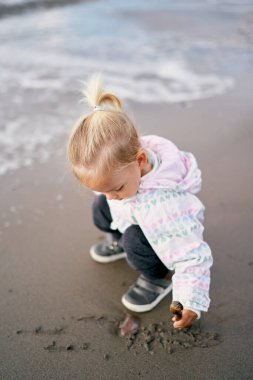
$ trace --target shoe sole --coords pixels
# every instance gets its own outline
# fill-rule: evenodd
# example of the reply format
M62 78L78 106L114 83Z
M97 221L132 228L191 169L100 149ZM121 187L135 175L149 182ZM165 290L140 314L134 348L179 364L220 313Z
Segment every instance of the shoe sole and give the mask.
M95 251L95 246L92 246L90 249L90 255L94 261L101 263L108 263L116 261L121 259L126 258L126 254L125 252L119 253L121 254L116 254L109 256L102 256L98 255Z
M126 300L123 294L121 301L126 308L132 311L141 313L143 312L147 312L151 310L161 302L163 298L165 298L172 290L173 284L172 286L172 282L165 290L164 292L159 295L156 299L156 300L149 304L143 305L139 305L133 304Z

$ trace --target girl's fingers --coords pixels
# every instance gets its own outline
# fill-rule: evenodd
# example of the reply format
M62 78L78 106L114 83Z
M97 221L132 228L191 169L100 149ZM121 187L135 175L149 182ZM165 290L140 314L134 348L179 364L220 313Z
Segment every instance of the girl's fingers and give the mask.
M175 327L173 328L182 328L186 327L184 323L180 322L174 322L173 326Z
M173 323L174 328L183 328L191 326L192 322L192 319L187 317L183 317L180 321L174 321L174 325Z
M197 316L196 313L190 310L186 309L184 309L182 313L182 318L178 321L176 321L175 316L172 319L174 328L182 328L189 327L191 326L193 321L195 320Z
M176 321L174 317L172 319L173 323L174 322L173 324L174 328L183 328L188 326L188 325L185 321L179 320L181 321Z

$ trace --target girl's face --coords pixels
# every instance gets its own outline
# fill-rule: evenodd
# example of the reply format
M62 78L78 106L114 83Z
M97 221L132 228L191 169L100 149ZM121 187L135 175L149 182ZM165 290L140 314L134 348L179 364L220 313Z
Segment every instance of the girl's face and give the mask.
M132 197L137 193L139 186L141 178L143 175L148 173L152 168L148 162L146 153L143 151L136 161L132 163L127 167L123 169L115 174L111 175L104 179L102 183L89 188L95 191L97 191L104 194L108 200L120 200Z

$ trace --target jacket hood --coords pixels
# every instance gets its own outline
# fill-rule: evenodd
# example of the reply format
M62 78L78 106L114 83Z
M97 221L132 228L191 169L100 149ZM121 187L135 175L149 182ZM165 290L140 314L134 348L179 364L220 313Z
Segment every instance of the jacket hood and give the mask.
M151 171L142 177L141 180L138 192L154 189L167 189L182 192L188 191L194 194L200 190L201 186L201 172L198 167L195 157L189 152L180 151L172 142L164 138L153 135L145 136L140 138L142 146L147 152L153 167Z

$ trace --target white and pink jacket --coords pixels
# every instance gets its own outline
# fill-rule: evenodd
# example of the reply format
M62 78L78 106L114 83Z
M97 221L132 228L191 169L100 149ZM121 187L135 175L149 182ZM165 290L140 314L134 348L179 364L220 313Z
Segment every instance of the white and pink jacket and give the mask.
M194 194L201 190L201 174L194 156L190 153L179 151L177 147L167 139L152 135L141 137L141 144L148 153L153 166L152 170L141 178L139 189L135 196L122 200L112 200L108 201L113 220L111 228L124 232L131 224L138 224L152 247L162 262L171 270L176 271L172 277L173 285L173 299L181 302L185 308L196 311L199 316L201 311L207 311L209 306L210 268L213 262L211 251L207 243L203 241L203 229L204 205Z

